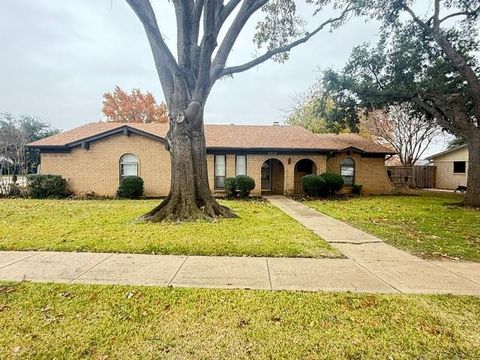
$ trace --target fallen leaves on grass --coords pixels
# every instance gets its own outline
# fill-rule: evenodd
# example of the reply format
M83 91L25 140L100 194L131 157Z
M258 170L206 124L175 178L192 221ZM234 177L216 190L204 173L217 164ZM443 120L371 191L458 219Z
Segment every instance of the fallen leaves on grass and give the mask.
M4 293L6 294L11 293L17 290L16 289L14 286L0 286L0 293Z

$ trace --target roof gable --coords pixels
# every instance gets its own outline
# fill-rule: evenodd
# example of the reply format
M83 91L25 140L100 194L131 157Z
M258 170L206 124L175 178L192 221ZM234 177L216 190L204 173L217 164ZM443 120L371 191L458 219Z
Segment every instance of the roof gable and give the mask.
M159 131L153 132L140 126L132 126L134 124L96 122L98 123L91 123L33 142L27 146L38 148L70 148L89 143L117 134L123 133L127 135L133 133L157 139L163 141L167 130L167 125L165 124L164 131ZM140 125L144 124L136 124Z

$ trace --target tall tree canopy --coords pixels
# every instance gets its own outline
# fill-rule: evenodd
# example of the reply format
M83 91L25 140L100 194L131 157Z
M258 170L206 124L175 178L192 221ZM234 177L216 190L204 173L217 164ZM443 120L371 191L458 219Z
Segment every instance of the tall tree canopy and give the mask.
M152 52L167 106L170 126L166 141L171 157L172 180L170 193L162 203L143 217L147 221L199 219L221 216L228 217L235 216L230 210L219 205L211 195L208 184L206 153L203 120L205 105L212 88L218 79L248 70L270 59L282 62L288 58L288 52L295 47L306 42L325 28L340 26L354 9L348 0L337 5L338 16L324 20L307 32L303 30L306 23L296 14L296 0L172 0L170 4L174 7L177 27L176 40L176 53L170 49L164 39L161 28L163 22L158 21L150 0L127 0L144 27ZM263 19L258 22L254 42L265 52L259 56L242 64L227 65L230 54L246 24L253 15L260 12L264 13ZM306 0L307 3L313 3L318 11L332 0Z
M163 103L157 104L155 99L150 92L143 93L138 89L134 89L128 94L117 85L112 93L108 92L103 95L103 113L109 122L132 123L164 123L168 122L166 105Z
M458 136L466 139L469 150L468 190L465 197L465 204L480 206L480 89L478 53L480 42L478 31L480 15L480 5L478 0L434 0L428 15L420 14L416 9L424 1L404 0L359 0L355 2L360 14L382 21L382 36L377 46L362 45L354 49L351 57L342 72L328 71L324 73L324 85L329 95L341 106L365 110L383 108L390 105L408 102L415 104L417 111L425 114L431 120ZM345 4L348 2L339 0L336 4ZM349 111L355 118L358 112Z
M310 89L307 93L299 96L293 108L289 111L285 121L285 124L301 126L315 133L329 133L352 132L358 132L359 130L357 122L350 123L351 116L346 115L344 107L337 107L334 101L330 98L324 95L323 90L317 84Z
M59 131L46 122L34 117L27 115L22 115L17 117L9 113L0 113L0 174L26 174L35 172L40 162L39 150L35 149L27 148L26 144L58 133Z

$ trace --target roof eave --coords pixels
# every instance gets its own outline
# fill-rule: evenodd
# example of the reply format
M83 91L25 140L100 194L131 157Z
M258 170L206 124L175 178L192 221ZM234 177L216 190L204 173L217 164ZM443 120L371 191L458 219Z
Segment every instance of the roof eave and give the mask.
M462 149L468 146L468 144L464 144L459 146L458 146L454 148L445 150L441 152L430 156L425 158L427 160L432 160L437 157L442 156L449 153Z
M129 135L130 133L135 134L141 135L146 137L165 142L164 138L142 130L132 127L126 124L116 128L77 140L65 144L57 145L46 145L31 143L26 145L27 147L41 149L64 149L68 150L74 147L80 146L117 134L121 133L125 133L125 135Z
M340 152L355 151L361 154L378 154L393 155L397 154L397 152L390 150L384 149L386 150L379 151L381 150L369 151L353 146L349 146L338 151Z
M263 151L272 152L323 152L338 151L338 149L316 148L307 148L285 147L240 147L218 146L207 146L207 150L214 151L252 151L261 152Z

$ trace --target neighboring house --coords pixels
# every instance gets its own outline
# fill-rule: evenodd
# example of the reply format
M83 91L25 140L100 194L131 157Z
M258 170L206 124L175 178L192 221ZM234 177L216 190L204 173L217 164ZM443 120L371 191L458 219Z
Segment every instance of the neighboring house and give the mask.
M297 126L217 125L205 125L209 182L212 191L216 193L223 192L225 178L245 174L253 178L257 186L251 193L257 195L264 193L287 194L302 194L302 176L312 173L318 174L328 171L339 173L344 177L347 190L354 184L361 184L365 193L389 193L393 187L388 178L384 164L386 155L393 154L392 150L356 135L351 134L335 135L316 135L305 129ZM169 193L171 171L170 156L164 141L169 124L125 124L98 122L89 124L29 144L30 147L41 149L41 173L62 175L68 182L70 189L75 192L93 192L103 195L115 195L122 176L137 175L144 179L145 196L163 196Z
M431 156L426 159L429 160L436 166L436 183L435 187L442 189L456 189L459 185L463 186L467 186L468 164L468 149L466 144L442 152Z

